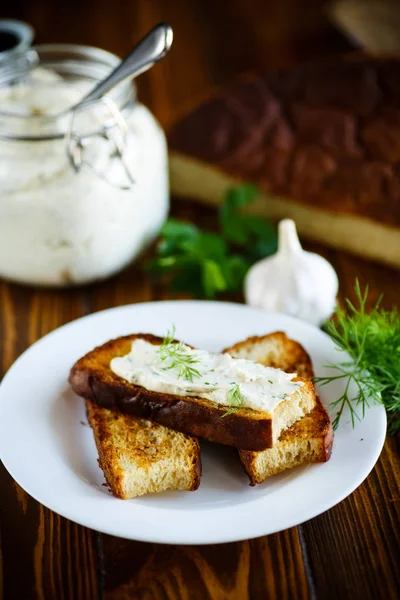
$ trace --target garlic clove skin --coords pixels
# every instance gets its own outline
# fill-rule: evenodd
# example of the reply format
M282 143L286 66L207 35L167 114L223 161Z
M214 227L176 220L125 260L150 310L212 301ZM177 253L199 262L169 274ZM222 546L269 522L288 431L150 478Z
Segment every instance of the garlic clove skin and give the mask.
M338 278L335 271L329 262L319 255L303 250L297 235L295 223L288 218L279 222L279 239L278 250L276 254L261 260L251 267L246 277L244 287L246 303L251 306L285 313L296 317L318 326L333 314L335 308L338 289Z

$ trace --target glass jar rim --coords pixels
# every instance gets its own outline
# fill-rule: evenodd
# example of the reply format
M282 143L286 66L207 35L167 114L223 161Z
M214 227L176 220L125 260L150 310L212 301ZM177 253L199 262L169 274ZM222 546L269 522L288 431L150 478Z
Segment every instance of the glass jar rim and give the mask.
M15 45L0 52L0 62L6 61L11 57L27 50L31 45L34 35L34 29L30 24L16 19L0 19L0 33L6 33L13 36L16 41Z
M64 76L78 77L88 80L92 80L94 85L103 78L118 65L121 60L118 56L106 50L91 46L72 44L60 44L45 44L35 46L29 50L36 53L38 59L34 65L29 67L26 72L30 69L40 67L46 68ZM108 95L121 113L125 113L131 109L136 99L136 87L130 79L126 79L117 85ZM55 115L45 115L48 131L42 134L22 135L0 130L0 137L9 140L38 141L58 139L65 137L66 131L51 132L51 125L55 125L59 117ZM27 115L3 111L0 110L0 118L7 121L11 125L16 122L23 123L43 120L43 115L31 114Z

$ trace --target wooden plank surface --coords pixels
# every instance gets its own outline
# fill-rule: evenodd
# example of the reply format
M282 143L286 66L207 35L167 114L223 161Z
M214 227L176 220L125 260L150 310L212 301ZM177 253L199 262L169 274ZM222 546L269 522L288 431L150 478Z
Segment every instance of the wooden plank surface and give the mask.
M327 513L299 527L274 535L247 542L206 547L184 546L164 546L127 541L97 534L67 521L42 507L18 487L2 467L0 471L1 500L0 557L0 598L79 599L204 599L367 598L400 598L399 549L399 440L391 439L386 444L380 460L366 482L349 498ZM94 44L123 55L156 21L167 20L174 26L175 40L171 56L139 80L139 95L152 109L163 124L167 127L193 99L242 72L283 66L304 60L350 49L347 42L329 26L322 12L323 1L269 0L234 0L228 3L210 0L164 0L60 2L52 0L16 0L12 3L6 0L2 15L30 21L36 27L39 42L59 41ZM2 375L21 352L38 338L60 325L89 312L132 302L169 298L170 294L161 284L151 281L138 265L111 279L88 288L68 291L37 291L5 283L0 284L0 366ZM355 276L371 285L372 299L384 291L386 307L397 303L400 291L399 273L313 244L313 249L327 256L339 272L341 296L351 296ZM210 227L216 223L214 211L174 201L173 213Z
M97 558L98 534L68 521L40 505L18 486L1 465L0 477L2 512L1 525L2 547L2 563L4 598L73 598L82 599L98 597L99 583ZM85 310L85 293L73 291L62 293L42 291L38 292L22 287L0 283L0 356L1 372L4 373L21 352L36 340L57 327L84 314Z

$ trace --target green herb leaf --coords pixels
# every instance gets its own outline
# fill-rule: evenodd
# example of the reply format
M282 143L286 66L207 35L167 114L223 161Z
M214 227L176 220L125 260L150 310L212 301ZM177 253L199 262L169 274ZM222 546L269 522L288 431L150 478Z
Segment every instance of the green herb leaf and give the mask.
M170 285L171 290L176 293L190 291L195 296L202 297L204 294L201 271L201 265L199 263L189 266L189 265L175 272Z
M205 259L202 264L202 278L205 295L210 298L214 296L219 292L227 289L228 285L221 268L218 263L213 260Z
M185 253L202 260L210 258L217 260L222 260L226 257L227 251L227 247L224 241L220 237L215 234L207 232L201 232L198 236L189 238L182 240L180 247Z
M223 292L235 292L242 289L244 278L249 268L256 260L275 251L277 246L276 229L270 222L254 216L243 214L242 210L254 200L257 190L253 185L244 184L228 191L219 216L220 232L217 234L201 230L193 224L173 219L167 220L160 233L160 240L157 246L157 255L146 267L155 276L169 276L172 291L180 292L184 291L196 296L211 298Z
M198 363L198 359L189 352L187 350L182 342L178 342L174 340L175 332L175 325L170 332L169 329L164 337L159 349L159 354L161 361L165 363L165 369L176 369L178 378L183 378L193 383L193 379L201 377L200 373L193 365Z
M277 234L276 229L270 222L255 216L243 214L242 209L249 205L255 200L257 189L253 186L245 184L228 191L226 200L224 204L221 208L219 216L223 238L227 241L242 246L247 246L246 252L250 260L253 262L263 257L276 251L277 247Z
M233 188L231 188L227 191L224 206L221 212L229 213L236 212L237 210L242 208L253 202L257 193L257 187L251 184L245 183Z
M241 256L237 255L232 255L227 258L225 262L222 266L227 285L227 289L232 292L240 290L242 288L244 279L247 272L251 264L251 263Z
M160 234L163 238L170 239L185 238L194 237L199 234L199 229L194 225L190 223L181 221L176 219L171 218L166 221L161 230Z
M230 409L222 415L222 418L231 414L244 404L245 399L240 389L240 385L232 381L228 394Z
M387 411L390 431L394 432L400 429L400 316L396 309L389 311L380 309L381 297L370 313L365 312L368 293L368 287L362 292L357 279L355 286L357 305L346 299L347 311L339 307L335 314L335 318L324 325L325 331L332 337L339 349L347 352L353 358L352 362L344 361L336 365L326 365L336 371L330 376L318 377L314 380L322 386L337 380L345 381L345 389L341 397L332 403L332 409L336 409L336 414L333 420L333 427L337 427L346 405L349 409L353 427L357 420L363 417L370 402L383 403ZM356 395L352 398L349 391L352 381L356 389Z

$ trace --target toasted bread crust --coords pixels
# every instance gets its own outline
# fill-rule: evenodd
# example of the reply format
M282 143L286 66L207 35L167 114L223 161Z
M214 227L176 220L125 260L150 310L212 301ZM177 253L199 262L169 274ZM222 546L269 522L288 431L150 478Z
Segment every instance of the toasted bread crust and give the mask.
M275 445L282 453L283 459L274 465L272 460L268 458L270 450L256 452L242 449L238 451L242 465L250 480L252 486L263 482L267 477L298 465L306 463L326 462L331 456L334 434L329 415L318 396L317 401L313 410L284 431ZM283 332L279 331L262 336L254 336L236 344L224 351L234 356L250 357L265 365L280 368L288 372L295 372L303 377L313 379L314 371L310 356L299 343L291 339ZM267 464L262 465L263 455L266 459Z
M125 495L123 487L123 471L114 468L114 457L105 444L109 434L104 422L101 418L96 406L86 399L85 404L88 421L93 431L97 450L99 456L98 461L99 465L103 472L109 488L117 498L125 499Z
M121 454L126 455L135 466L143 472L142 478L160 458L168 459L173 470L176 456L184 452L190 466L185 468L184 479L189 481L184 487L166 486L161 477L156 489L147 489L146 492L162 491L166 489L185 489L191 492L199 488L201 475L201 467L200 446L197 439L178 432L173 432L155 423L146 422L145 427L142 420L134 417L109 411L88 400L84 400L89 423L93 431L99 457L98 461L106 479L108 486L114 495L122 499L126 499L133 496L133 494L128 495L125 482L126 478L126 471L120 463ZM158 434L172 436L172 446L159 447L155 446L153 437ZM116 429L119 434L127 431L127 437L122 448L118 446L115 433ZM143 431L142 440L138 439ZM131 434L128 439L128 430ZM155 447L158 452L154 453ZM112 425L116 422L116 427Z
M250 353L254 347L259 346L261 351L258 362L267 366L281 369L289 373L294 371L299 377L313 379L314 373L312 362L309 355L301 344L290 338L283 331L278 331L262 336L252 336L243 341L237 343L223 351L234 356L243 355L247 349ZM269 346L265 350L261 349L263 344Z
M227 408L204 399L153 392L135 384L131 384L115 374L109 367L111 359L116 356L122 356L130 352L132 340L139 338L154 344L161 344L162 338L149 334L134 334L110 341L90 352L75 363L70 372L69 381L75 393L106 408L113 409L157 422L178 431L219 443L252 450L262 450L272 446L273 442L272 421L271 414L240 407L233 413L223 417ZM304 391L308 388L309 382L304 380Z
M334 435L333 430L329 416L320 399L317 397L317 403L312 412L298 421L288 429L284 431L277 444L290 452L292 444L295 440L297 444L303 442L305 448L310 440L314 440L313 452L304 450L304 454L293 459L290 463L284 462L274 469L270 468L267 474L261 471L257 464L259 457L264 452L254 452L246 450L239 450L239 455L243 468L249 477L251 486L261 483L268 477L272 475L301 464L308 463L315 463L328 461L331 455Z

